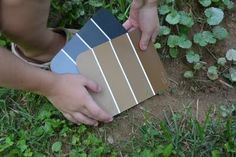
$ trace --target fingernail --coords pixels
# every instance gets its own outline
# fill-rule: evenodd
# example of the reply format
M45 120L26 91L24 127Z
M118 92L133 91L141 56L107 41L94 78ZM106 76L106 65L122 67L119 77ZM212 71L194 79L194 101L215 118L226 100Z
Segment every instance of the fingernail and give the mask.
M147 48L147 45L142 45L141 48L144 52Z
M112 118L108 120L108 122L112 122L113 120L113 118Z

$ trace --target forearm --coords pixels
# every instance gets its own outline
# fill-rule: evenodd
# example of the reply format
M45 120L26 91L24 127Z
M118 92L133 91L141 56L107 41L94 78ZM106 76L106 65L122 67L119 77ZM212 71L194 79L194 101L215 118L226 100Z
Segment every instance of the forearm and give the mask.
M143 7L144 6L157 6L157 0L133 0L132 5L133 8L139 9Z
M5 49L1 48L0 49L0 86L3 87L13 88L35 92L39 94L43 94L45 95L53 84L55 80L55 74L52 73L47 71L36 68L25 63L13 55Z

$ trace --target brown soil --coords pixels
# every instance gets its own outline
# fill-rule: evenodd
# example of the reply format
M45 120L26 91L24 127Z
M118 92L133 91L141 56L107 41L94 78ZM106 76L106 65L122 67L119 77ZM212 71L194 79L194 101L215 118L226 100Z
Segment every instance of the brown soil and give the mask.
M182 59L174 61L166 58L163 62L166 68L170 82L170 90L163 95L156 96L146 101L124 113L116 117L115 118L114 122L99 127L96 131L107 140L115 145L119 145L121 141L125 141L129 139L136 131L137 127L143 124L145 119L148 116L156 117L158 121L158 119L163 119L165 115L169 115L171 110L176 111L181 111L184 107L191 106L199 120L203 120L206 112L212 107L216 108L218 106L225 105L229 105L236 102L236 89L232 89L219 82L220 81L213 82L209 80L204 75L202 78L196 79L192 81L185 80L182 76L185 70L189 69L189 65L183 63ZM227 28L230 33L229 37L224 42L220 42L215 49L214 53L217 57L224 56L227 50L231 48L236 48L236 8L234 11L226 15L226 19L223 25ZM206 56L208 64L213 64L214 62L210 56ZM220 78L223 80L227 82L224 78Z

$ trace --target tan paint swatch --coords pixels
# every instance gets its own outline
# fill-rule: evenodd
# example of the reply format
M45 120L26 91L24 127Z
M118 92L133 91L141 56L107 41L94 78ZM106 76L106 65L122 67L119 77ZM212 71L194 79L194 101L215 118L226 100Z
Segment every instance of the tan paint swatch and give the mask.
M108 112L114 116L136 105L136 99L138 103L139 103L153 96L153 95L163 91L168 88L167 77L164 68L160 59L153 45L154 44L150 44L146 52L141 51L139 48L139 42L141 34L140 31L137 30L128 34L130 35L125 34L112 40L112 47L109 41L102 44L94 48L93 48L97 61L95 59L93 52L90 50L80 54L77 58L77 64L81 74L98 83L103 87L103 91L100 93L90 93L94 99L104 110ZM113 53L116 52L116 55ZM133 46L135 49L134 51Z
M132 107L137 104L136 103L131 91L131 89L129 87L126 79L122 72L121 68L119 65L118 61L115 56L111 46L109 43L110 42L107 42L94 48L94 51L103 70L109 84L114 95L118 105L119 105L120 109L121 112L128 109L128 108Z
M141 67L141 66L138 61L137 57L132 47L126 34L112 40L113 45L115 50L124 70L132 88L135 95L139 103L153 96L154 95Z
M80 70L80 73L90 79L95 81L96 82L103 88L102 92L98 93L91 93L92 96L99 106L106 111L114 116L115 115L119 113L114 102L104 79L97 63L96 62L94 57L91 51L87 51L85 52L80 54L77 58L77 64Z
M159 56L154 47L153 44L149 44L148 48L144 53L139 47L139 43L141 36L141 34L139 30L135 30L137 31L130 32L129 34L132 41L142 64L152 85L155 92L156 93L162 92L168 88L168 81L167 76L162 63Z

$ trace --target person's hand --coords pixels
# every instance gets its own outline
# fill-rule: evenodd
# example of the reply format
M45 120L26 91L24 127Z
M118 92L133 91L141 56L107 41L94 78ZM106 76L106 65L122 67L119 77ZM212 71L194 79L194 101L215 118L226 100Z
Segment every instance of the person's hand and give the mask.
M80 75L73 75L70 74L66 75L58 75L56 78L55 82L52 86L48 95L46 95L48 99L52 102L57 109L62 112L65 117L72 122L78 124L78 125L82 123L84 124L97 126L99 121L104 122L110 122L113 120L111 115L110 115L104 111L98 106L90 95L88 91L89 90L93 92L99 92L102 90L100 86L96 83Z
M131 6L130 14L128 20L122 25L129 31L131 31L137 28L138 28L142 31L142 35L140 41L140 46L141 50L146 50L148 45L150 41L155 42L157 36L159 32L159 20L157 12L157 3L154 1L153 3L149 3L147 2L144 4L143 5L144 2L136 0L134 0Z

